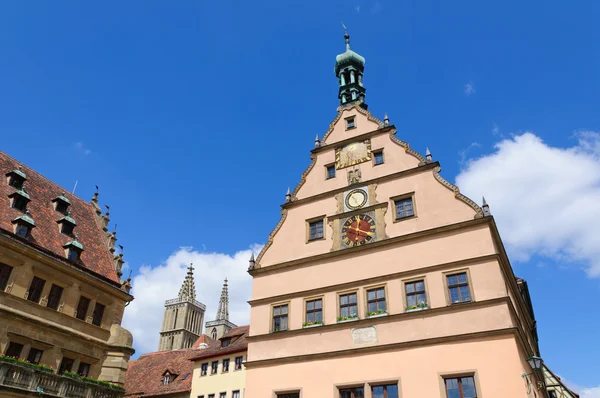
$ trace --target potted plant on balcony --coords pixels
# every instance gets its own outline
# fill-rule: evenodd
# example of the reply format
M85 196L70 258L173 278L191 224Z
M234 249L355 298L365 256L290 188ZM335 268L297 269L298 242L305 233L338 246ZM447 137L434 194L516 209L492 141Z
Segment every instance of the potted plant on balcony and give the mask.
M419 304L406 307L406 312L411 312L424 310L429 308L428 304L422 301Z
M48 373L54 373L54 368L48 365L37 363L32 363L18 357L12 357L0 355L0 362L12 363L30 368L36 370Z

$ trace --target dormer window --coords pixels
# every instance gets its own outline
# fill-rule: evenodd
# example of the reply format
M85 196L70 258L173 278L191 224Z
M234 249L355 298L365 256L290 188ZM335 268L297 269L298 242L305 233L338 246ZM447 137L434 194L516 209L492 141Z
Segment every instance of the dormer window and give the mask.
M11 186L17 189L21 189L23 185L23 184L27 179L25 174L21 170L21 166L17 169L13 170L6 174L8 178L8 182L9 186Z
M222 340L222 347L225 347L229 346L231 338L227 338Z
M57 221L57 222L60 226L60 231L64 234L69 236L73 236L73 232L76 225L77 225L74 219L70 217L70 211L66 216Z
M177 376L177 374L172 374L167 370L162 376L162 383L165 385L167 385L171 383Z
M23 186L18 190L14 192L9 195L9 198L11 198L11 207L23 212L26 212L27 208L27 204L30 202L30 198L28 194L24 191Z
M77 236L76 235L74 240L69 242L62 247L65 249L65 254L68 260L72 262L75 262L80 260L81 253L82 253L84 249L82 244L77 240Z
M68 215L68 207L70 206L70 202L67 197L66 199L65 193L64 191L61 195L53 199L52 201L54 204L55 211L56 211L66 216Z
M30 228L23 224L17 224L15 232L15 234L21 237L25 238L29 235L30 229Z
M25 214L19 217L15 218L12 222L15 226L15 234L23 238L27 238L31 235L31 231L35 226L35 222L30 216L29 211L26 211Z

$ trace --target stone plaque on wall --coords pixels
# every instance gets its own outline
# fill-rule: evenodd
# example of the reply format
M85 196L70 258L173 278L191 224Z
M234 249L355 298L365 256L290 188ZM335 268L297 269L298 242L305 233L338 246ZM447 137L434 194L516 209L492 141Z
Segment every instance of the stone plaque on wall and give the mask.
M352 332L353 343L356 345L373 343L377 343L377 331L375 326L368 326L370 327L358 328L352 329L351 334Z

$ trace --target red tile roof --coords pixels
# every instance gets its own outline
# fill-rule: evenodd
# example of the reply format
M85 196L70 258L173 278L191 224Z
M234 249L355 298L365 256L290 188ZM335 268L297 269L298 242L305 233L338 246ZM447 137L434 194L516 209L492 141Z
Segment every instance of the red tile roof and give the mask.
M218 344L213 344L201 351L196 351L196 355L191 357L190 360L195 361L228 354L233 353L246 351L248 346L247 338L249 331L249 326L241 326L232 329L223 336ZM224 347L219 343L228 338L231 338L229 346Z
M126 398L137 398L155 396L166 396L173 394L191 391L194 361L227 354L244 351L248 348L246 339L250 326L243 326L232 329L222 337L219 342L204 334L198 338L191 348L187 349L156 352L142 355L136 360L129 362L125 384ZM176 373L178 376L168 384L164 385L161 378L167 369L171 374ZM221 347L221 340L231 337L232 341L228 347ZM198 348L203 343L207 344L207 348Z
M195 364L188 359L197 354L198 349L184 349L182 350L162 351L142 355L136 360L129 362L125 383L125 396L133 398L172 394L191 391L192 377ZM167 385L163 384L162 377L166 370L178 375Z
M66 190L4 153L0 151L0 215L0 233L20 241L63 261L70 266L74 265L67 261L63 246L74 239L61 233L57 221L65 216L55 210L52 200L61 195ZM77 239L84 247L80 260L75 266L88 270L115 283L119 282L114 266L112 255L108 249L107 241L102 230L97 221L95 212L91 204L69 193L64 194L70 202L71 217L75 220L77 224L73 232L77 234ZM14 235L14 226L11 221L24 214L20 211L11 207L11 202L8 196L17 190L13 187L9 186L5 175L20 166L26 175L25 191L31 199L27 206L31 217L35 222L36 227L32 230L29 238L23 239Z

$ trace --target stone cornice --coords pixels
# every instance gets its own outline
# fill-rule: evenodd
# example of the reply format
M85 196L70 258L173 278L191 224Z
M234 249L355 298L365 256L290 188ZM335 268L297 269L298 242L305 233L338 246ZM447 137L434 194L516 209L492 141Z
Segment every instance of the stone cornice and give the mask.
M379 184L383 182L400 178L430 170L435 170L435 168L439 168L439 162L433 162L417 166L417 167L378 177L368 180L362 181L356 186L363 186L375 183ZM315 195L300 199L294 199L290 202L280 205L284 209L288 209L316 200L332 196L338 193L344 192L353 187L355 185L341 187L333 190L323 192Z
M310 297L333 291L342 291L351 289L358 286L369 285L374 285L386 281L397 279L409 278L413 275L418 275L441 270L464 267L476 263L482 263L487 261L496 260L501 261L497 253L488 255L450 262L437 264L433 265L369 278L355 281L325 286L309 290L297 291L291 293L252 300L247 301L250 306L268 304L286 301L300 297Z
M287 363L335 358L349 356L356 356L379 352L396 350L457 342L509 335L518 335L518 330L514 327L509 328L499 329L448 336L396 343L357 348L355 347L348 349L330 352L324 352L312 354L298 355L294 356L253 361L246 362L245 365L247 369L264 366L279 365Z
M352 322L352 328L366 327L371 325L391 322L415 318L419 318L452 312L458 312L464 310L469 310L475 308L492 306L503 303L511 304L509 297L499 297L492 299L463 303L431 308L423 311L394 313L383 317L371 318L362 318ZM347 322L342 323L325 324L317 328L302 328L279 332L275 332L249 336L246 338L250 342L254 342L290 338L298 335L307 334L322 333L325 331L330 331L350 328Z
M316 154L322 152L333 149L355 142L359 141L363 141L366 139L383 134L388 133L392 130L395 130L395 126L391 125L385 127L374 130L352 137L339 141L330 144L326 143L322 145L311 150L311 154Z
M53 268L58 268L60 272L64 272L78 279L84 279L85 282L98 288L103 291L118 297L127 302L133 300L133 296L120 289L117 283L106 278L84 267L76 267L53 255L53 254L29 245L25 245L6 233L6 231L0 228L0 246L4 244L15 252L49 266Z
M3 312L8 313L14 316L49 328L68 335L74 335L86 341L90 344L96 344L104 349L108 346L107 341L91 336L90 335L68 327L56 323L50 322L45 319L0 303L0 314ZM0 315L0 318L3 318L7 315ZM9 293L0 292L0 294L7 294Z
M268 266L261 268L257 268L247 271L254 277L289 269L291 267L308 266L322 260L335 257L353 255L359 251L369 251L387 244L391 244L419 239L426 236L430 236L490 223L491 217L485 217L442 226L381 240L365 245L334 251L297 259Z

